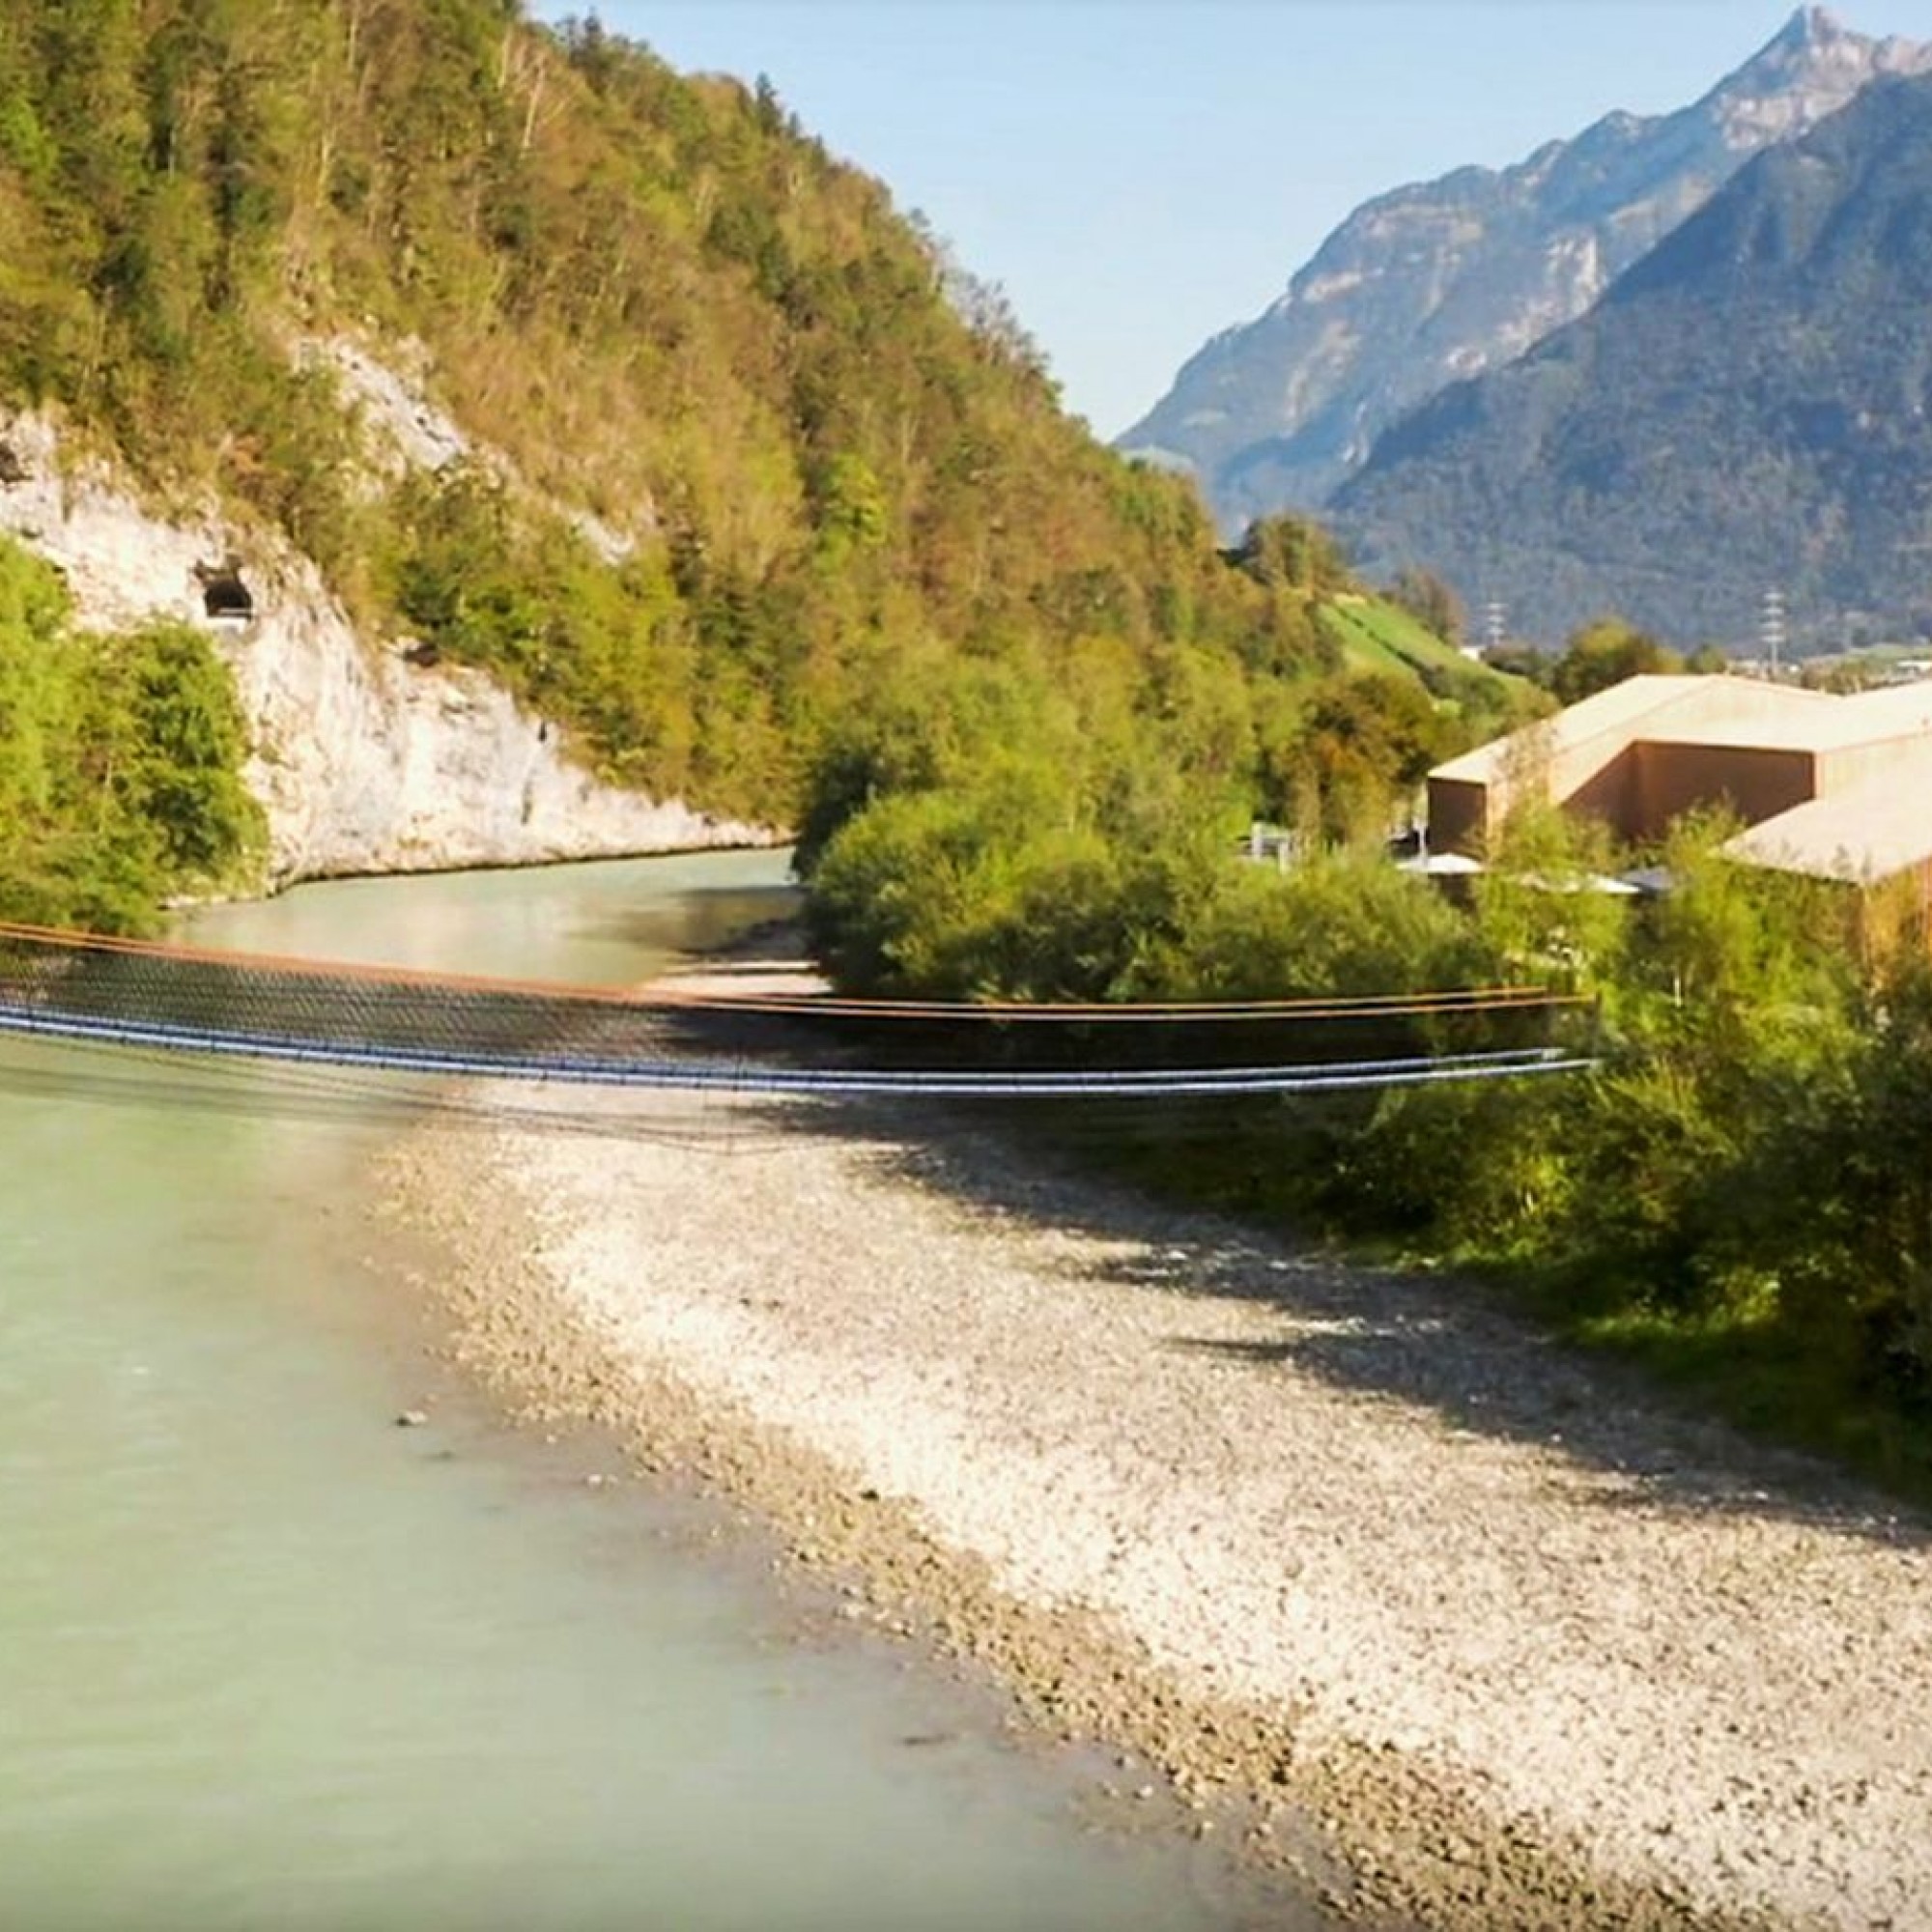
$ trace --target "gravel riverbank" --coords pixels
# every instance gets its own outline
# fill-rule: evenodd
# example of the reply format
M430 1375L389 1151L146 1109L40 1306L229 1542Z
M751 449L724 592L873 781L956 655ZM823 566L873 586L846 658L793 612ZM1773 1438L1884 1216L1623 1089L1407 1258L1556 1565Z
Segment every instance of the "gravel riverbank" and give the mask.
M1254 1854L1299 1865L1361 1918L1455 1928L1709 1924L1932 1927L1932 1525L1813 1468L1665 1412L1603 1365L1579 1362L1445 1281L1378 1273L1066 1175L1034 1172L995 1138L890 1112L666 1096L612 1096L603 1130L423 1128L396 1152L389 1179L400 1210L440 1243L461 1354L536 1415L585 1412L622 1428L645 1463L696 1474L777 1525L804 1559L852 1581L854 1609L987 1661L1043 1726L1143 1751L1195 1805L1226 1799Z

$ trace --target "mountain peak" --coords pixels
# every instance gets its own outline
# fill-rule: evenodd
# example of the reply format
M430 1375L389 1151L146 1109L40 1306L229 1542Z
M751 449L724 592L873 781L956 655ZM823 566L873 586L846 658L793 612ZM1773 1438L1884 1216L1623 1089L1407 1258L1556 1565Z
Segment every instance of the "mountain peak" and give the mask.
M1829 9L1821 5L1804 5L1797 9L1774 43L1794 48L1823 47L1842 39L1859 37L1851 34Z
M1824 5L1802 5L1763 46L1712 91L1718 96L1740 92L1758 92L1790 85L1794 77L1818 70L1842 66L1876 67L1886 65L1896 43L1870 39L1846 26Z
M1878 72L1914 71L1923 64L1924 48L1898 36L1876 39L1848 26L1827 6L1809 4L1799 7L1772 39L1714 90L1715 94L1790 85L1795 76L1861 71L1867 77Z
M1121 440L1126 448L1157 447L1192 464L1227 525L1287 506L1316 508L1366 457L1378 435L1432 392L1510 359L1596 301L1611 283L1758 152L1800 135L1848 103L1874 78L1932 70L1932 45L1859 35L1821 5L1804 4L1766 44L1693 103L1668 115L1611 114L1571 138L1546 142L1516 167L1458 170L1380 195L1351 213L1256 322L1222 332L1181 369L1167 396Z
M1699 106L1714 119L1732 153L1744 155L1801 133L1846 103L1870 81L1884 74L1921 72L1932 65L1932 47L1896 38L1875 40L1847 27L1824 5L1802 5L1775 37L1745 64L1718 84Z

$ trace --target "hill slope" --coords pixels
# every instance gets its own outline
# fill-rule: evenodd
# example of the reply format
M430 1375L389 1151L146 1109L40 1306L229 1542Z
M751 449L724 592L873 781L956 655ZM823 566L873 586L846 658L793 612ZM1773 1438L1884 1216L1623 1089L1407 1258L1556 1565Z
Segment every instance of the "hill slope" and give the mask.
M1793 137L1841 106L1874 76L1932 65L1932 47L1861 38L1807 5L1765 48L1693 105L1664 117L1608 116L1570 141L1551 141L1518 165L1498 171L1472 167L1375 199L1348 217L1263 317L1215 337L1183 367L1167 396L1119 441L1123 449L1157 449L1188 460L1225 524L1289 506L1319 507L1363 461L1382 428L1445 384L1505 362L1589 307L1608 285L1764 146Z
M1621 280L1598 307L1511 366L1447 391L1383 437L1365 471L1337 497L1337 513L1373 556L1430 559L1470 595L1505 598L1520 630L1550 636L1607 607L1676 639L1748 637L1765 585L1787 591L1800 644L1851 626L1918 626L1932 616L1922 555L1932 529L1932 77L1884 81L1799 143L1768 153Z
M1146 641L1159 593L1171 637L1242 628L1257 606L1217 563L1204 520L1184 493L1129 471L1067 421L1012 319L893 213L886 191L805 136L769 92L684 78L588 26L553 38L498 0L294 0L270 10L207 0L138 9L127 0L39 0L0 28L0 382L14 400L57 409L75 445L107 453L163 499L195 506L212 490L234 517L288 535L375 633L403 632L493 671L580 732L593 754L632 781L742 810L782 805L796 750L856 660L884 639L1065 639L1095 616ZM369 437L384 384L412 392L455 434L395 455Z
M0 523L63 566L90 622L112 626L129 611L206 622L197 572L240 573L285 607L214 637L255 706L251 768L270 807L270 843L283 875L313 869L292 819L312 816L314 786L355 789L370 765L302 740L430 724L514 696L465 781L531 771L563 741L582 768L714 816L795 822L825 789L808 781L867 712L945 719L994 679L1018 719L1063 705L1080 722L1068 744L1167 775L1200 809L1233 812L1248 802L1295 708L1294 685L1334 668L1315 607L1325 590L1284 554L1265 565L1222 556L1203 506L1187 484L1125 462L1064 414L1033 346L997 295L965 275L874 180L831 159L764 85L685 78L589 22L553 32L526 23L513 0L32 0L0 19ZM543 800L523 791L520 825L505 851L555 852L568 844ZM334 866L384 863L358 792ZM423 762L412 749L379 761L390 791ZM471 783L465 810L520 818ZM471 667L500 689L438 682ZM0 772L21 755L0 717Z

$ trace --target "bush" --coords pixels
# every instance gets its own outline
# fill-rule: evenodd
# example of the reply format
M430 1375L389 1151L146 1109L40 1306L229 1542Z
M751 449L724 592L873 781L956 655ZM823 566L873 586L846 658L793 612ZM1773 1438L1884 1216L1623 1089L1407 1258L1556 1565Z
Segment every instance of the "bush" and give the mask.
M121 636L90 637L71 630L66 594L54 571L11 543L0 543L0 916L40 923L131 931L153 925L165 895L243 880L261 854L263 816L239 777L246 744L230 676L200 632L166 623Z

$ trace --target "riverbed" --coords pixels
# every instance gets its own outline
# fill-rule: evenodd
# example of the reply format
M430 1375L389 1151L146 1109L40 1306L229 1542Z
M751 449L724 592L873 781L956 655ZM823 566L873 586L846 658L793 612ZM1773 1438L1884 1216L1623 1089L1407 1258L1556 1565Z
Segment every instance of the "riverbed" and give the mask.
M1126 1744L1168 1773L1184 1804L1249 1806L1242 1838L1370 1922L1482 1932L1927 1928L1932 1918L1932 1521L1823 1467L1695 1419L1607 1359L1572 1354L1454 1276L1376 1268L1273 1231L1144 1198L954 1105L606 1095L602 1139L531 1130L508 1117L489 1131L413 1136L389 1171L404 1211L443 1244L465 1358L547 1413L587 1408L627 1433L652 1465L688 1470L782 1529L800 1563L860 1582L862 1609L991 1662L1048 1728Z
M842 1634L822 1601L772 1573L773 1551L716 1501L634 1480L612 1443L591 1432L516 1430L438 1354L418 1252L371 1218L371 1173L409 1125L345 1084L19 1044L0 1050L0 1923L28 1932L211 1932L266 1925L345 1932L535 1927L1142 1928L1194 1932L1257 1922L1258 1903L1207 1846L1167 1831L1095 1830L1094 1792L1132 1772L1017 1740L997 1695L898 1645ZM211 909L189 923L198 944L505 975L617 982L644 979L781 905L783 859L745 854L304 888L270 904Z

